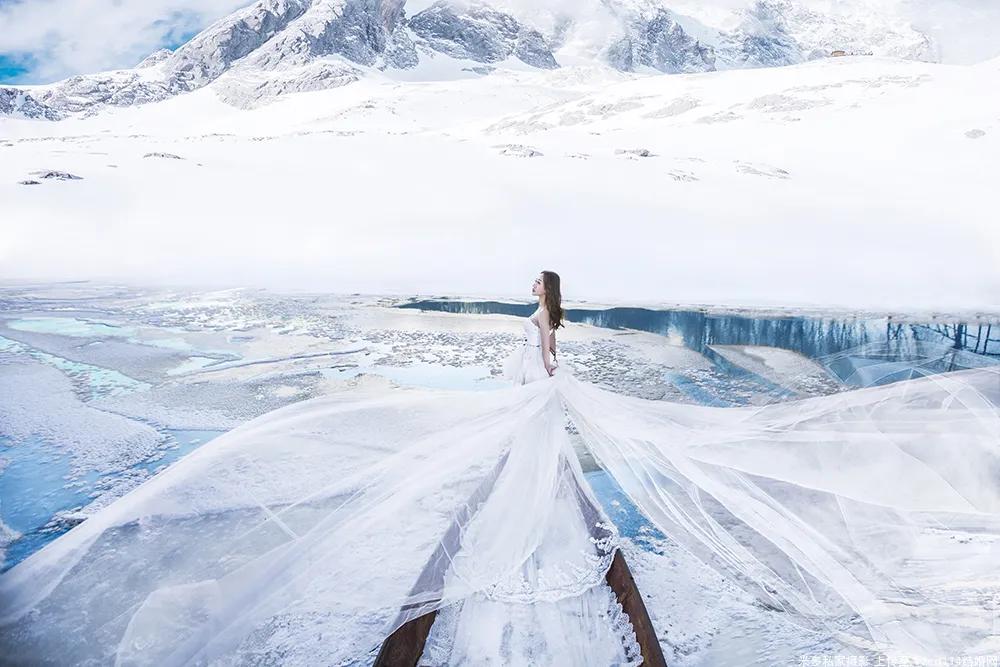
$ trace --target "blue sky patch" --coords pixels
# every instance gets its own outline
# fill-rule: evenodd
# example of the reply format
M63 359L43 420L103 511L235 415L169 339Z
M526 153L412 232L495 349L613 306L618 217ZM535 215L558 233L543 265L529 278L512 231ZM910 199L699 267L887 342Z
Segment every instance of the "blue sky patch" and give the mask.
M21 78L29 71L30 59L26 57L17 58L4 54L0 54L0 83L15 83L22 82Z

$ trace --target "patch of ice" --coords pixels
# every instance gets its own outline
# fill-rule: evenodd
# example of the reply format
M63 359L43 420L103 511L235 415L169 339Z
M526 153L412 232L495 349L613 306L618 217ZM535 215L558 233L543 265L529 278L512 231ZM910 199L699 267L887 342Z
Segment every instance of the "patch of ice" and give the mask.
M20 533L8 526L0 518L0 570L2 570L5 564L6 550L9 546L12 543L20 537Z
M193 356L188 358L185 362L177 366L166 371L167 375L173 376L182 375L197 371L219 361L218 359L200 356Z
M150 384L130 377L116 370L73 361L35 349L17 341L0 336L0 352L12 353L37 360L61 371L78 385L89 389L90 399L105 395L117 395L145 391L150 388Z
M94 408L80 400L74 391L70 380L56 365L44 363L29 356L0 364L0 434L17 441L32 437L38 437L57 446L72 461L75 472L116 470L139 462L151 454L163 437L154 429L140 422Z
M96 321L83 320L75 318L47 316L31 316L8 321L6 325L10 329L75 337L96 337L113 336L126 337L135 335L136 329L132 327L128 327Z
M825 367L801 354L790 350L767 346L711 345L710 348L728 361L775 384L804 396L832 393L841 390L843 386Z

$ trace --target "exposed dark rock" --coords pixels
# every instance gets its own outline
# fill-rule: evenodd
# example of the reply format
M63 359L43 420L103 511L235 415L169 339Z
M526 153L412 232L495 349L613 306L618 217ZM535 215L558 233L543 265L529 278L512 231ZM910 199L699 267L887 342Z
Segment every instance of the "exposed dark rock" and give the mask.
M487 65L481 65L483 66L478 66L463 68L462 71L469 71L478 74L482 75L486 75L490 74L495 71L495 67Z
M346 0L343 5L315 2L296 23L293 29L284 30L254 52L240 67L269 71L275 69L279 63L283 66L300 66L312 62L319 57L336 54L361 65L372 66L384 65L399 66L416 63L415 51L406 34L393 35L403 19L403 0ZM392 62L383 62L385 53Z
M540 32L520 23L513 17L483 4L460 6L445 2L438 2L413 16L407 23L420 42L431 49L454 57L485 63L500 62L512 56L534 67L553 69L558 65L544 37Z
M340 61L328 61L322 60L288 70L282 70L253 76L249 75L233 78L225 78L215 84L215 90L224 101L242 108L252 108L283 94L330 89L350 84L360 79L364 75L361 70Z
M312 3L307 0L260 0L252 5L236 12L209 27L177 50L165 64L173 76L174 90L190 90L210 82L227 70L237 61L247 56L263 45L306 11Z
M143 69L156 66L164 62L173 55L173 51L163 48L151 54L141 61L136 67L136 69Z
M175 154L162 152L152 152L144 155L143 158L159 158L179 160L184 160L184 158Z
M791 177L790 173L786 170L772 166L745 162L739 161L735 161L737 171L744 174L762 176L770 178L786 180Z
M762 67L787 65L803 62L806 58L803 48L789 33L785 16L794 10L786 0L757 0L745 13L745 18L735 30L723 36L718 54L728 67ZM817 16L815 20L823 20Z
M58 120L64 116L61 112L38 100L26 91L9 87L0 87L0 115L20 116L29 119Z
M699 178L690 172L680 170L669 171L667 175L676 182L694 182L700 180Z
M495 146L495 148L500 148L500 154L502 155L518 157L527 157L527 158L543 156L542 152L532 147L518 144L506 144Z
M416 49L407 31L401 24L393 30L387 42L383 55L384 65L402 69L412 68L419 64L419 57Z
M559 67L543 35L539 31L521 26L515 46L514 55L523 62L532 66L544 69L554 69Z
M71 77L43 93L40 98L47 105L73 113L83 111L100 105L123 106L159 101L167 98L172 94L167 82L146 80L134 71L121 71Z
M698 72L715 70L715 55L713 49L688 35L668 10L658 9L652 17L632 19L627 34L609 47L605 57L611 65L623 71L635 71L641 67L649 67L665 73Z
M633 149L616 149L614 154L623 155L627 157L638 158L651 157L655 155L649 149L643 148L637 148Z
M38 171L31 172L31 175L38 179L47 180L82 180L82 177L67 172L55 170L40 170Z

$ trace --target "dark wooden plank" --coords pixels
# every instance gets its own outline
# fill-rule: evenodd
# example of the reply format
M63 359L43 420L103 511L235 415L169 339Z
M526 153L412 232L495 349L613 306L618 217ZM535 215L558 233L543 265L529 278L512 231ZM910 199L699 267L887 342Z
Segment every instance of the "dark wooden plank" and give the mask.
M615 593L619 602L630 619L643 657L643 667L666 667L666 662L649 615L626 561L618 549L606 576L606 581ZM417 667L430 631L437 614L436 610L405 622L386 639L374 663L374 667Z
M666 663L651 621L640 593L620 549L616 549L611 566L606 574L606 580L631 622L643 657L643 667L666 667ZM436 610L415 616L422 604L416 603L402 608L395 622L396 628L384 641L372 667L417 667L436 616ZM506 452L491 472L483 481L457 516L423 569L411 593L421 590L433 590L440 586L452 554L459 548L461 532L490 493L507 460ZM576 491L585 517L592 526L599 518L596 508L592 506L586 492L577 486ZM570 478L577 481L575 474Z
M443 586L444 577L452 557L459 550L462 532L491 492L509 457L509 450L500 457L493 469L484 479L470 497L469 501L459 510L449 528L423 568L410 593L411 598L420 590L440 590ZM384 641L373 667L416 667L423 652L426 641L437 613L436 609L420 615L420 607L433 605L439 600L430 600L425 603L406 604L400 611L394 623L395 629Z
M643 657L643 667L666 667L666 663L655 631L640 593L620 549L615 552L611 566L606 575L606 581L615 593L619 602L630 619Z
M653 626L641 595L619 547L614 554L611 566L606 574L606 581L615 594L624 611L628 616L633 627L643 658L643 667L666 667L666 663ZM595 506L592 494L580 486L577 475L571 475L570 479L574 482L576 494L586 523L591 526L596 526L602 519Z
M383 643L380 651L373 665L375 667L416 667L423 652L426 640L437 614L436 610L408 621L394 631Z

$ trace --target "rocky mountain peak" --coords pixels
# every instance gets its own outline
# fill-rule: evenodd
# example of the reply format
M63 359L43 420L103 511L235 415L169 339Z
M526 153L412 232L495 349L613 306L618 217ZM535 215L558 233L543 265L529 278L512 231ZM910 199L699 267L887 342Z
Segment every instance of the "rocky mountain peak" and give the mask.
M461 68L486 75L494 67L513 60L540 69L556 69L561 63L593 60L622 71L670 74L732 68L787 65L830 54L834 50L928 59L935 53L931 40L897 17L885 17L860 0L839 6L837 13L822 14L799 0L754 0L733 13L735 22L725 29L712 27L691 2L683 5L690 14L677 13L671 0L588 0L546 8L543 0L533 9L504 0L440 0L407 15L405 0L260 0L217 21L175 51L159 50L134 68L75 77L29 91L8 87L0 104L0 113L37 118L56 118L75 113L93 113L102 108L153 102L210 85L223 100L238 106L253 106L283 94L347 85L376 71L417 69L425 60L445 58L481 63L486 66ZM590 46L579 52L581 41Z
M676 73L710 71L715 69L715 50L689 35L669 10L659 8L650 16L632 19L626 27L626 34L610 46L607 53L608 62L613 66L624 71L633 71L645 67L666 73Z
M557 68L558 64L545 37L537 30L521 23L512 16L480 2L467 4L444 1L439 1L417 14L408 21L408 26L418 39L422 46L449 56L484 63L496 63L513 56L531 66L547 69Z
M0 87L0 115L14 116L31 119L56 120L65 117L63 113L37 100L30 94L23 90L11 87Z

